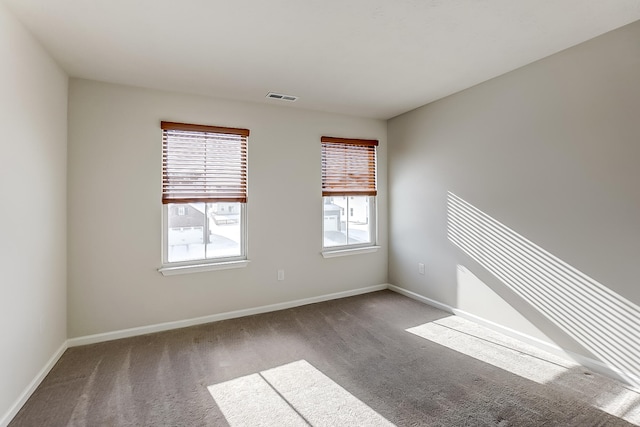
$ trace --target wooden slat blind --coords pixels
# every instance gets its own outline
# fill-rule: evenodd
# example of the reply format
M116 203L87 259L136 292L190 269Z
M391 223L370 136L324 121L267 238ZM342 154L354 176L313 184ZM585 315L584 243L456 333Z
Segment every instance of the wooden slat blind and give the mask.
M377 195L376 180L376 152L377 140L348 139L322 136L321 140L322 146L322 196L357 195L364 195L373 196Z
M163 140L163 172L162 203L221 202L247 202L247 142L250 130L167 122L162 121L161 125Z

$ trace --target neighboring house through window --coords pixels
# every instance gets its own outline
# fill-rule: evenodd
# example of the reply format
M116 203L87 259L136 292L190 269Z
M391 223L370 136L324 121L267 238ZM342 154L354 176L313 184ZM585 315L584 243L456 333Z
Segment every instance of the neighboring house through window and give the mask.
M247 142L250 130L168 122L161 122L163 141L163 182L162 186L163 222L163 266L190 266L242 260L246 260L246 229L245 208L247 200Z
M376 154L377 140L350 139L329 137L322 137L322 184L323 206L323 250L330 250L368 247L376 244Z

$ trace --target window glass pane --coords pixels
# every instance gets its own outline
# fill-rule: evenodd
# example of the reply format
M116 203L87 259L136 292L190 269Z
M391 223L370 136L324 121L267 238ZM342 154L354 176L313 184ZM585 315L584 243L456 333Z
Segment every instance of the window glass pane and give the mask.
M350 198L349 203L349 210L350 214L348 220L348 232L349 244L359 244L371 242L371 233L369 215L370 210L369 208L370 196L355 196Z
M348 245L357 245L371 243L373 242L373 236L372 225L370 217L371 207L373 197L367 196L329 196L323 198L323 229L324 231L323 242L324 247L332 247Z
M229 202L231 203L201 203L167 204L167 222L167 262L178 262L242 256L241 246L242 238L242 203Z
M241 203L230 203L223 202L219 203L207 203L208 210L209 226L208 241L206 253L206 258L213 258L237 256L242 255L241 248L242 233L241 232L241 222L242 218L241 211Z
M168 216L168 221L167 240L168 250L167 254L169 262L176 262L200 259L203 259L205 254L204 238L205 222L205 203L192 203L190 204L167 204Z
M323 228L324 232L324 247L329 247L343 245L347 244L347 223L346 219L347 205L348 201L346 197L339 196L337 197L323 197L324 202L323 207L324 224Z

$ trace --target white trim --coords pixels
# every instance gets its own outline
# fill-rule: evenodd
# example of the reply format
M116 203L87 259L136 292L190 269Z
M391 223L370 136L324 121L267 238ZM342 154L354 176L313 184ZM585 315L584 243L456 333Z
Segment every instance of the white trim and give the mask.
M626 372L597 360L563 349L556 345L528 335L462 310L423 296L411 291L389 284L388 289L426 304L474 322L493 330L516 339L553 354L570 359L595 372L625 383L629 387L640 392L638 386L629 382L630 379L640 385L640 378L630 373Z
M191 273L230 269L243 268L249 264L249 260L242 260L238 261L233 261L213 263L203 264L163 267L159 268L158 270L163 276L167 276Z
M423 296L413 292L397 286L389 284L388 289L395 292L434 307L453 314L453 308L447 305Z
M19 397L0 420L0 427L5 427L9 424L33 393L67 349L69 344L66 340L55 353L51 357L40 371L36 375L29 385L25 389Z
M331 258L345 256L361 254L376 252L381 246L366 246L368 247L351 248L347 249L329 250L325 250L321 252L322 256L325 258Z
M68 339L68 346L72 347L96 343L175 329L252 315L275 311L331 300L353 296L387 289L388 284L381 284L372 286L302 299L280 303L216 314L195 318L126 329L122 330Z

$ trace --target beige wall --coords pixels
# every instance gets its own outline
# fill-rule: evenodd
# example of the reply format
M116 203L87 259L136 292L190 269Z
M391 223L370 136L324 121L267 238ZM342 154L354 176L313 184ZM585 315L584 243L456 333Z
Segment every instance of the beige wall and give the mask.
M0 116L2 163L0 170L0 193L2 200L0 211L1 236L0 241L0 269L3 273L0 288L0 334L3 349L0 353L0 423L21 394L66 340L66 141L67 111L67 77L0 1Z
M568 349L622 369L615 356L601 357L601 351L638 356L640 352L640 310L640 280L635 269L640 253L640 96L640 21L482 84L390 120L389 124L390 228L390 283L538 338L547 339ZM468 256L448 239L448 191L561 260L563 273L575 268L580 279L573 283L560 273L538 274L531 255L521 255L519 259L501 260L520 272L520 283L534 283L530 296L525 298L511 280L499 280L487 265L491 258L489 236L484 236L482 255ZM426 263L426 275L418 275L417 263ZM623 323L612 318L617 312L629 317ZM625 339L614 335L622 329L630 335ZM630 362L636 373L640 362ZM473 224L466 232L467 236L474 234Z
M386 122L279 107L234 102L72 79L70 84L69 155L69 276L68 304L69 336L75 337L203 316L316 296L384 283L387 279L386 196ZM165 277L156 271L161 261L161 135L159 125L161 120L250 128L249 161L248 246L250 265L245 268ZM379 220L381 249L377 253L329 259L320 256L322 216L320 177L320 139L322 135L379 139ZM277 269L285 269L285 281L277 281Z

